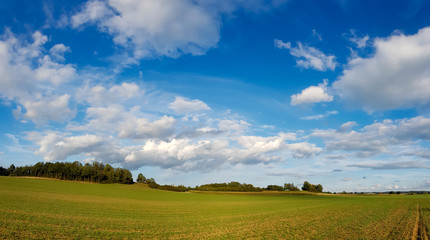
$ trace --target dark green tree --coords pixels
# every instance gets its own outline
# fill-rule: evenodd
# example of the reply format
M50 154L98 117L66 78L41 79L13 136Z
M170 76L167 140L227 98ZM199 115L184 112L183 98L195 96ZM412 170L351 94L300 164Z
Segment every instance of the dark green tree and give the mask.
M270 191L284 191L284 188L282 186L276 185L268 185L266 189Z
M9 173L8 169L1 167L0 168L0 176L8 176L9 174Z
M14 164L11 164L8 170L10 175L13 175L15 168L16 168Z
M315 188L316 192L322 192L323 190L323 186L320 184L318 184L318 186L317 184Z
M323 190L323 188L321 184L316 185L312 184L307 181L305 181L302 188L303 191L316 192L322 192Z
M292 183L285 183L284 186L284 190L287 191L300 191L300 189Z
M142 173L139 173L137 180L138 183L146 183L146 179Z

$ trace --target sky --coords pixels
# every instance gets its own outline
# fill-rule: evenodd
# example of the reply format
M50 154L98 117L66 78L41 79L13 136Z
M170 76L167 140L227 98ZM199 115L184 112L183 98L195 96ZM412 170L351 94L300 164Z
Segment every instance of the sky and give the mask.
M41 161L50 162L63 161L100 162L130 169L135 178L139 172L156 179L157 183L193 186L209 183L236 181L262 187L272 184L294 183L300 187L304 181L323 185L325 191L395 191L430 190L430 10L430 0L399 1L305 0L97 0L81 1L53 0L6 0L0 2L0 167L31 165Z

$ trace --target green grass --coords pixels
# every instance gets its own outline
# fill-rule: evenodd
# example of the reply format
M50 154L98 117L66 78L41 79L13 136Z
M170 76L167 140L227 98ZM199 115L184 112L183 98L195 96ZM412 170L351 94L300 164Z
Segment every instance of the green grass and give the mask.
M428 227L429 219L430 196L364 196L267 194L261 193L253 195L237 194L211 194L170 192L150 189L142 184L127 185L111 184L95 184L59 181L55 180L8 177L0 177L0 239L160 239L303 239L408 239L412 235L417 215L417 205L419 201L423 225Z

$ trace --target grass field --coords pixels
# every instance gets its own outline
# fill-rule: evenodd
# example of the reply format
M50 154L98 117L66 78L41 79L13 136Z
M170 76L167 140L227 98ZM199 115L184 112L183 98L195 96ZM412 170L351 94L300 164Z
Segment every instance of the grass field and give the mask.
M127 185L111 184L94 184L41 179L6 177L0 177L0 239L182 239L410 239L415 235L425 239L430 221L430 195L405 196L401 195L367 196L310 195L259 194L255 195L233 194L212 194L168 192L150 189L142 184Z

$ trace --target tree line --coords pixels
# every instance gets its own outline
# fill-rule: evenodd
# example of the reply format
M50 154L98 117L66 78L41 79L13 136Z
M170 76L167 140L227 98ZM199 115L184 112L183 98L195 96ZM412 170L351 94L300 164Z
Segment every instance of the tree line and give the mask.
M72 163L66 162L57 162L53 163L49 162L39 162L32 166L28 166L16 167L12 164L8 169L0 167L0 176L23 176L42 177L53 178L63 180L82 181L98 183L113 183L130 184L134 183L132 175L128 169L120 168L114 168L110 165L97 162L87 163L83 165L80 162L76 161ZM228 183L214 183L197 186L193 188L182 185L161 185L156 182L154 178L146 178L141 172L137 178L137 183L145 183L151 188L172 191L183 192L191 190L208 191L222 191L245 192L280 191L300 191L300 189L292 183L285 183L284 186L274 185L269 185L265 188L256 187L251 184L241 183L233 181ZM322 192L323 188L321 184L314 185L306 181L303 184L302 190L312 192Z
M255 187L251 184L242 183L242 184L238 182L231 182L227 183L214 183L197 186L193 189L203 191L223 191L244 192L260 192L264 190L264 189L257 187Z
M323 186L320 184L315 185L310 183L306 181L305 181L302 188L303 191L316 192L322 192L323 190Z
M186 187L183 185L176 186L174 185L161 185L157 183L156 182L153 178L148 178L148 179L140 173L137 178L137 182L140 183L144 183L148 185L151 188L163 190L181 192L185 192L191 190L193 189L190 187Z
M80 181L99 183L110 183L133 184L133 176L129 170L122 168L115 168L108 164L98 163L100 162L87 163L83 166L80 162L76 161L72 163L66 162L57 162L53 163L47 162L39 162L32 166L27 166L15 167L13 164L7 169L0 167L0 175L21 176L43 177L52 178L63 180Z
M269 185L265 188L256 187L251 184L241 183L235 181L227 183L216 183L206 184L194 187L186 187L182 185L177 186L173 185L160 185L152 178L147 178L141 173L138 174L137 181L139 183L143 183L147 184L150 188L166 190L173 191L183 192L191 190L206 191L220 191L243 192L251 192L274 191L301 191L298 187L292 183L285 183L284 186L274 185ZM305 181L302 188L300 188L304 191L315 192L322 192L323 188L321 184L312 184L307 181Z

